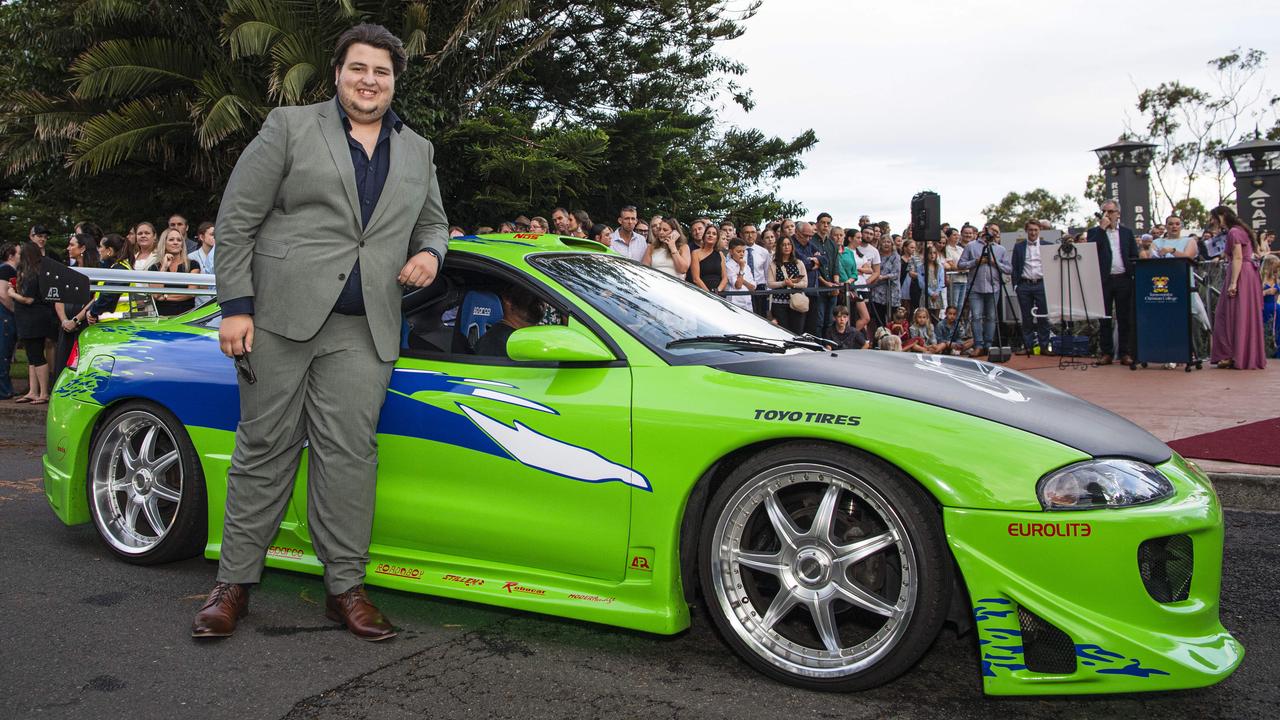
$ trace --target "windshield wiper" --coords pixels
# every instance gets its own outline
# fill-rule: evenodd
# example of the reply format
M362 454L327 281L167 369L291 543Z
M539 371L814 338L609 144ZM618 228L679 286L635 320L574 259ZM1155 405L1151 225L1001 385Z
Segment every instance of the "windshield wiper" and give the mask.
M818 337L810 333L804 333L786 341L790 346L808 348L821 351L829 349L833 349L838 345L834 341Z
M742 334L725 334L723 335L707 335L676 339L666 343L666 348L694 345L730 345L741 349L765 352L782 353L791 348L800 348L820 351L826 349L821 340L815 337L802 335L794 338L783 338L771 339Z
M730 345L742 349L765 352L780 353L785 352L787 346L782 342L743 334L725 334L721 335L706 335L675 339L667 343L665 347L669 349L677 347L693 345Z

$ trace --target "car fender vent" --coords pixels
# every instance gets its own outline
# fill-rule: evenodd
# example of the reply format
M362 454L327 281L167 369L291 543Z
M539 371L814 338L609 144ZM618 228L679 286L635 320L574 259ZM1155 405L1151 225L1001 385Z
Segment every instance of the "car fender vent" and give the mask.
M1019 605L1018 616L1023 641L1024 661L1027 669L1033 672L1049 674L1070 674L1075 672L1077 668L1075 643L1067 633L1023 607Z
M1174 535L1144 541L1138 548L1138 570L1147 591L1154 600L1160 603L1169 603L1182 601L1188 598L1194 567L1194 553L1192 539L1187 535Z

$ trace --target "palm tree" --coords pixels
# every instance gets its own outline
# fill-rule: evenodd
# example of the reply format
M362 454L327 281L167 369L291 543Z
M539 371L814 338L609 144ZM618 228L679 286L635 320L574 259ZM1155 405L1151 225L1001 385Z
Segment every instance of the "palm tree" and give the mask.
M464 2L357 2L353 0L254 0L151 2L144 0L84 0L74 7L74 31L85 38L84 49L67 68L72 81L68 92L58 95L31 90L15 94L0 112L0 148L6 174L15 174L50 158L62 156L73 174L100 175L133 160L186 174L187 179L215 191L220 188L240 152L273 106L316 102L332 95L330 52L339 33L360 21L378 22L399 31L418 74L439 78L431 86L449 89L440 98L459 109L469 104L464 94L479 95L494 87L523 59L547 41L548 33L482 62L472 62L528 11L527 0L469 0ZM438 75L448 64L466 68L473 75L465 85Z

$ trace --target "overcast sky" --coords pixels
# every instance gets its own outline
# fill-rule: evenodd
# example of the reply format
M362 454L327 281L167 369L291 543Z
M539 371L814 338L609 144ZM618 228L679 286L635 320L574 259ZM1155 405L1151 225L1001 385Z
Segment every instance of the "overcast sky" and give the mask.
M804 203L811 217L826 209L843 226L864 212L900 227L908 221L910 196L928 188L941 194L943 218L954 224L981 219L980 210L1008 192L1042 188L1079 197L1084 216L1084 179L1098 168L1092 149L1117 140L1127 117L1138 126L1137 90L1173 80L1208 87L1211 81L1206 62L1240 47L1267 51L1267 86L1280 92L1280 1L1250 0L1228 3L1114 0L841 0L766 0L742 37L721 45L721 52L746 64L750 70L740 81L753 90L756 108L748 114L733 106L725 109L724 120L790 139L812 127L820 138L816 149L804 155L805 171L780 185L780 196Z

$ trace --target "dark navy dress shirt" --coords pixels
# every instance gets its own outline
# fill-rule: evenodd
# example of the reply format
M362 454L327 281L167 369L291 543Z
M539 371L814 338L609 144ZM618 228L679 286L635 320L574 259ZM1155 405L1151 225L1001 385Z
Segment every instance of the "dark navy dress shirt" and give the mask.
M386 181L390 165L390 134L393 130L399 133L402 123L391 108L383 115L381 128L372 156L367 155L364 146L352 136L350 119L341 104L335 99L345 130L354 170L362 229L366 227L377 205ZM358 257L332 310L337 313L351 315L363 315L365 310L360 277L360 265Z

